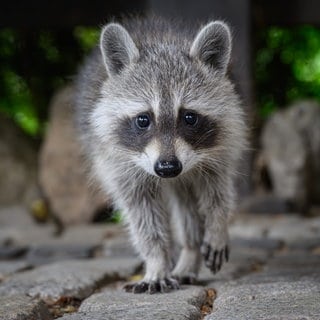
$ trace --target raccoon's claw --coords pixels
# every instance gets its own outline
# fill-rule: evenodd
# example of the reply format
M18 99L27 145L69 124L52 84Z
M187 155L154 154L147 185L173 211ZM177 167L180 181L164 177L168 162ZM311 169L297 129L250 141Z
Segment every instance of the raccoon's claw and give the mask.
M179 285L178 281L172 278L165 278L163 279L149 282L143 281L136 283L131 284L127 284L123 289L127 292L131 292L137 294L146 292L150 294L159 293L165 293L170 291L171 290L175 290L179 289Z
M224 261L224 259L226 263L229 259L229 249L226 245L223 249L219 250L212 248L210 244L204 242L201 248L201 252L203 255L205 260L205 264L214 274L218 272L221 268L222 265Z

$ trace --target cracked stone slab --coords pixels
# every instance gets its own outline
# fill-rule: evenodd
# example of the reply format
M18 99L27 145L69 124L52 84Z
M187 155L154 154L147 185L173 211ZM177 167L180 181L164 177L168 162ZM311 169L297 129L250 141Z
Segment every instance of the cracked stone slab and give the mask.
M19 293L34 297L39 297L48 302L53 302L62 297L70 297L79 299L83 299L90 295L99 285L112 280L125 279L135 273L141 264L138 259L130 258L117 258L113 259L74 260L59 262L49 265L42 266L35 269L17 274L1 283L0 288L0 294L14 295Z
M270 320L283 320L320 319L320 310L319 306L320 296L320 282L308 281L278 281L270 283L242 284L230 283L221 287L218 291L217 299L214 301L212 314L204 318L207 320L213 320L217 319L232 320L238 319L245 320L253 319Z
M93 295L84 301L80 307L78 313L64 316L58 320L114 320L118 319L127 320L141 319L148 320L170 320L201 319L201 306L205 303L207 296L206 290L202 288L193 286L184 286L180 290L169 292L171 293L148 295L150 294L135 294L119 291L107 290Z
M53 319L49 312L48 308L41 300L37 299L33 299L24 295L16 294L18 295L0 295L1 300L0 307L0 320L51 320Z

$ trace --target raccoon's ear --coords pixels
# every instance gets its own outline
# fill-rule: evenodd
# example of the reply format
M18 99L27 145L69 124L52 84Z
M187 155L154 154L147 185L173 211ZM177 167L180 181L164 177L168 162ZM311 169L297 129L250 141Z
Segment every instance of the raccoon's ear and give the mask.
M119 73L124 67L137 60L139 56L139 52L136 46L131 37L124 27L119 24L115 23L110 23L104 27L101 33L100 40L100 48L105 66L109 75L114 75Z
M229 27L223 22L219 21L215 21L210 23L203 27L197 35L191 47L190 52L190 57L198 59L204 63L212 67L223 75L225 75L230 60L231 52L231 35Z

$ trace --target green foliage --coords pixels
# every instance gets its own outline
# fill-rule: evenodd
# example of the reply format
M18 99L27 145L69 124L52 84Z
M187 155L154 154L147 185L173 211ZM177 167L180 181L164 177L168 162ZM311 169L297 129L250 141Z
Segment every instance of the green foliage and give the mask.
M15 72L14 69L9 62L14 56L16 51L19 50L19 45L17 42L17 32L11 29L2 29L0 32L0 58L3 63L0 66L0 110L11 117L26 131L31 135L35 135L39 130L39 124L36 118L35 111L32 105L31 92L24 78Z
M111 219L107 222L114 223L119 223L123 221L123 219L120 211L118 209L116 212L115 210L112 214L112 215Z
M74 35L77 40L78 40L79 44L84 52L89 52L97 43L99 38L99 34L100 30L98 28L86 27L79 26L74 29Z
M84 54L88 53L98 39L98 28L91 28L78 27L68 30L49 30L27 31L8 28L0 29L0 111L6 114L15 120L15 122L29 134L33 136L40 136L43 132L47 117L48 105L50 98L55 91L64 84L71 81Z
M257 101L260 113L263 117L267 116L276 109L283 107L295 100L308 97L320 100L320 30L311 26L301 26L293 28L289 28L271 27L258 33L258 48L255 61L255 77L257 92Z

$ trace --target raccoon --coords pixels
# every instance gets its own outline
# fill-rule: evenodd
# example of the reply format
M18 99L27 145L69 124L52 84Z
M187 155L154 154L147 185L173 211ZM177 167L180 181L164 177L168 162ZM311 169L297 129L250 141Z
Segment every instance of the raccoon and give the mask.
M235 196L233 184L236 169L245 141L245 123L240 100L228 75L231 50L231 35L229 27L222 21L213 21L194 29L179 23L154 18L148 19L130 19L121 23L112 22L103 27L100 37L100 43L84 64L76 81L76 117L82 143L93 172L105 192L112 197L115 207L120 209L128 226L133 244L145 262L145 275L141 281L127 285L125 289L134 293L149 292L165 292L179 288L180 283L192 283L197 277L203 256L206 266L215 274L228 259L228 216L232 210ZM174 266L174 246L177 241L181 250Z

